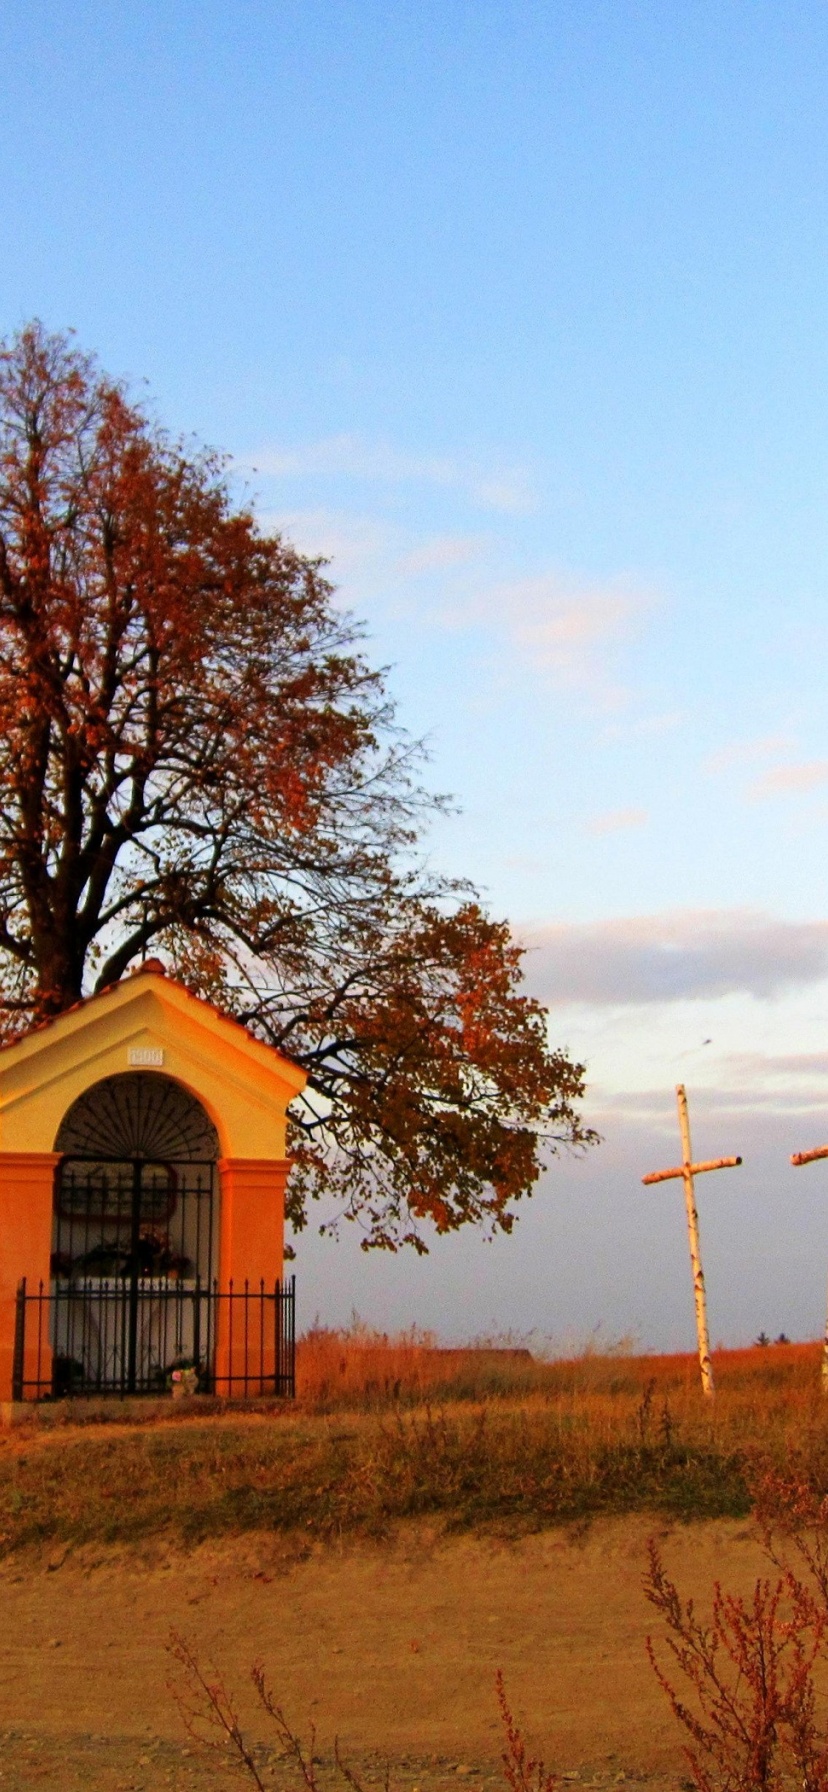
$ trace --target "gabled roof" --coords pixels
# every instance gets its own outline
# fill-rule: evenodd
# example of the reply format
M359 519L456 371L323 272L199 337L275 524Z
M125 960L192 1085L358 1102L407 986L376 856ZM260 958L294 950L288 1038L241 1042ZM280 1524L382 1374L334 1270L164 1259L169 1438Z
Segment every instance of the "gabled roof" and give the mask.
M0 1151L51 1151L62 1116L77 1096L103 1077L149 1069L169 1075L186 1086L200 1099L216 1125L224 1155L254 1158L283 1157L286 1105L306 1085L305 1071L167 974L158 961L151 960L132 975L84 1000L0 1051Z

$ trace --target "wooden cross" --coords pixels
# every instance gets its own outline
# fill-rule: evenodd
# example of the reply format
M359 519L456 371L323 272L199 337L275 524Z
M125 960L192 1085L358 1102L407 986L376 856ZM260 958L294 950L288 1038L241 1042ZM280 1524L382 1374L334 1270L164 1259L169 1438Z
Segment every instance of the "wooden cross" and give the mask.
M828 1145L792 1155L790 1160L793 1166L798 1167L821 1159L828 1158ZM821 1375L821 1385L823 1394L828 1396L828 1320L827 1318L823 1347Z
M695 1201L694 1176L705 1172L741 1165L742 1156L722 1157L715 1160L693 1163L686 1092L683 1085L678 1085L676 1091L683 1160L680 1166L648 1174L642 1178L643 1184L648 1185L679 1178L683 1178L684 1186L690 1254L693 1282L699 1358L703 1393L707 1398L713 1398L714 1388L707 1320L705 1286L700 1253L697 1209Z

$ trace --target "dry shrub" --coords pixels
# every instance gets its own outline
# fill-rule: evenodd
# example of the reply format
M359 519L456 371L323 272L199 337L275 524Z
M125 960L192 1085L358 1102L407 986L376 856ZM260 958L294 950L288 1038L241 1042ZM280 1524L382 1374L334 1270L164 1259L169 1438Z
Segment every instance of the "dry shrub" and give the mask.
M698 1792L774 1792L795 1778L805 1792L828 1792L828 1727L816 1671L828 1643L828 1498L824 1491L824 1464L812 1455L811 1461L783 1469L766 1463L752 1468L754 1514L765 1549L777 1572L777 1579L757 1578L750 1600L726 1592L715 1582L710 1618L700 1619L691 1600L684 1602L665 1571L657 1546L651 1541L645 1592L666 1625L665 1643L684 1685L681 1693L661 1665L651 1638L646 1639L650 1661L675 1715L690 1738L685 1751Z
M221 1764L240 1770L260 1792L266 1792L266 1779L273 1757L292 1769L299 1792L319 1792L316 1727L311 1726L306 1744L292 1726L268 1684L263 1664L256 1662L249 1673L259 1709L265 1715L276 1741L273 1750L253 1744L242 1729L235 1701L222 1675L213 1667L205 1668L193 1644L173 1629L167 1649L174 1667L168 1685L190 1738L203 1750L216 1756ZM508 1792L557 1792L558 1781L541 1760L532 1756L508 1702L501 1670L496 1674L496 1695L505 1741L501 1757L504 1782ZM353 1792L367 1792L363 1781L343 1755L335 1737L332 1757L337 1778ZM390 1764L385 1765L384 1792L391 1792Z
M824 1470L821 1463L812 1460L808 1466L784 1470L765 1464L753 1477L753 1510L766 1551L776 1566L783 1569L792 1554L800 1573L804 1573L824 1612L828 1615L828 1497L823 1490Z
M651 1543L646 1595L666 1624L666 1646L693 1696L690 1704L662 1669L651 1638L647 1639L648 1656L673 1712L691 1739L685 1751L695 1785L703 1792L773 1792L794 1772L804 1792L824 1792L828 1784L828 1751L824 1734L817 1725L814 1671L828 1620L804 1585L789 1571L774 1583L759 1578L749 1602L715 1585L710 1622L698 1619L692 1600L684 1603L665 1571L656 1545Z
M498 1669L496 1676L496 1693L505 1743L501 1758L504 1779L511 1792L554 1792L558 1784L557 1777L547 1769L541 1759L530 1756L525 1740L515 1720L507 1698L502 1670Z

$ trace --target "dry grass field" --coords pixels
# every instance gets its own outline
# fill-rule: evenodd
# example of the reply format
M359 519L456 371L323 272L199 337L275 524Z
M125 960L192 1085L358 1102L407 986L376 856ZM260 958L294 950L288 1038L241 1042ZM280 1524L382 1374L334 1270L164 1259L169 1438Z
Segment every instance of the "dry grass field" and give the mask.
M784 1345L718 1354L718 1395L712 1406L702 1400L692 1357L592 1357L547 1365L508 1351L441 1352L421 1341L390 1342L322 1333L300 1349L297 1403L221 1412L199 1398L171 1405L104 1403L81 1414L75 1402L45 1407L0 1438L0 1548L176 1540L186 1547L203 1540L255 1530L323 1539L383 1535L398 1522L425 1519L448 1529L486 1528L502 1535L634 1510L690 1518L746 1515L750 1506L750 1477L757 1462L797 1462L819 1474L828 1459L828 1416L819 1388L819 1348L812 1345Z
M680 1585L704 1605L716 1576L745 1593L766 1564L750 1516L753 1488L766 1465L799 1472L811 1486L828 1487L828 1415L819 1388L819 1346L791 1344L718 1354L716 1403L702 1402L693 1358L595 1356L549 1364L504 1351L441 1352L423 1336L386 1341L361 1332L312 1334L300 1347L298 1400L290 1407L228 1412L207 1402L45 1407L0 1435L0 1578L4 1620L0 1634L0 1786L110 1791L241 1784L226 1750L205 1758L187 1736L166 1683L172 1667L165 1649L172 1626L222 1672L237 1698L267 1785L296 1785L252 1699L248 1669L260 1657L297 1732L317 1726L320 1792L332 1784L335 1735L366 1786L381 1785L386 1757L396 1792L447 1792L458 1776L492 1789L503 1786L494 1675L502 1667L517 1718L566 1781L609 1792L625 1779L676 1790L686 1776L679 1734L645 1658L645 1638L654 1621L642 1590L647 1537L656 1534Z

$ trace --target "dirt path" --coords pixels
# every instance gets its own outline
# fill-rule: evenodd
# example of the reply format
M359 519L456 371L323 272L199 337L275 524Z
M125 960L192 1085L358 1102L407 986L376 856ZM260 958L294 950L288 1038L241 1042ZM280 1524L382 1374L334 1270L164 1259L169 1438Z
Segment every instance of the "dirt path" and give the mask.
M0 1787L135 1789L239 1783L205 1764L186 1737L166 1683L171 1667L164 1647L173 1624L222 1669L258 1737L268 1734L252 1708L245 1677L253 1658L262 1657L279 1701L300 1733L315 1724L324 1761L338 1733L345 1752L374 1777L379 1758L391 1757L399 1792L435 1792L468 1776L477 1784L495 1775L500 1742L492 1679L500 1665L517 1714L552 1766L599 1787L617 1786L624 1777L673 1783L683 1776L678 1737L643 1653L650 1615L641 1590L645 1539L655 1525L639 1518L602 1522L582 1536L556 1531L508 1544L465 1537L437 1542L423 1529L408 1531L391 1544L329 1548L296 1560L267 1538L248 1538L146 1563L127 1555L8 1564L0 1570ZM660 1530L666 1562L683 1588L705 1601L715 1575L731 1586L746 1586L765 1564L744 1523L718 1523Z

